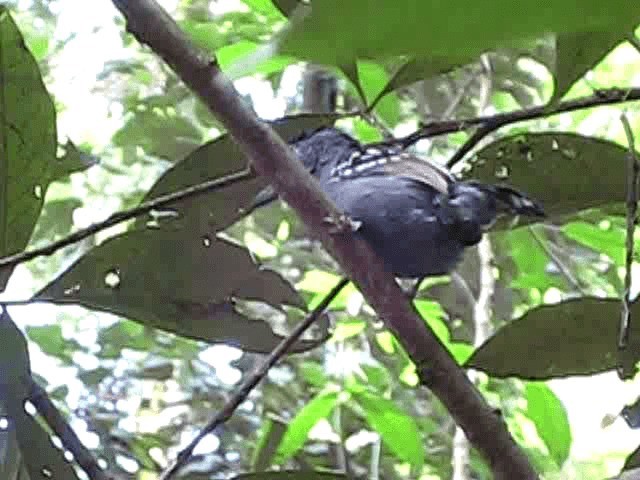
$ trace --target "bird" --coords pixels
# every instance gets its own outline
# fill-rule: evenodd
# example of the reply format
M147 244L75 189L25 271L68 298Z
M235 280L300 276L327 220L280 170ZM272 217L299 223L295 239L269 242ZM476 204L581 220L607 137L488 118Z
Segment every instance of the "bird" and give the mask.
M316 178L325 194L356 226L354 234L361 236L384 261L385 266L397 277L413 279L450 273L461 259L465 249L478 243L500 215L544 217L544 211L540 203L509 186L485 184L474 180L458 180L445 168L404 151L403 147L386 142L367 146L335 127L323 127L311 132L307 132L289 143L308 171ZM256 196L248 211L252 211L278 197L273 188L268 187Z

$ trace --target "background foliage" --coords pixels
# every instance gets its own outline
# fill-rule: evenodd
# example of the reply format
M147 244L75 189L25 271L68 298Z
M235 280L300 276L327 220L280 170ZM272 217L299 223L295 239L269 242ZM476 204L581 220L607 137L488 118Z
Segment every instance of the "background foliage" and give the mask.
M239 381L339 279L337 266L306 233L287 205L277 204L245 217L239 211L265 184L259 178L173 205L181 218L161 211L115 227L47 256L0 272L6 307L0 327L1 412L16 421L16 429L4 430L0 478L21 478L20 468L36 479L44 467L67 479L79 475L64 460L60 447L21 406L15 380L29 374L24 331L34 373L84 442L117 478L152 479L225 401ZM425 2L322 1L290 28L281 28L306 6L294 1L248 0L234 2L185 0L164 2L189 36L217 60L263 118L289 117L275 125L285 139L337 119L312 101L324 98L318 86L337 79L338 126L367 142L406 135L431 122L491 115L593 94L603 88L631 89L639 83L638 39L630 36L639 19L638 7L619 2L559 2L552 8L496 0L477 4L478 12ZM477 368L476 382L546 478L597 478L617 472L629 452L596 448L602 457L572 458L571 405L564 405L546 380L611 371L616 365L616 340L625 265L625 199L627 142L617 105L505 124L452 168L462 176L510 183L541 201L550 215L549 223L511 228L503 224L489 238L490 266L472 249L452 277L427 280L420 291L415 306L460 363ZM110 2L95 2L105 15L91 15L66 0L10 2L0 15L3 133L0 198L0 254L4 256L45 245L121 209L243 168L247 162L211 115L159 60L128 37ZM451 478L455 469L455 428L443 407L417 383L414 365L351 285L332 303L331 312L264 381L227 423L206 438L183 474L187 478L221 478L276 468L332 471L317 478ZM465 131L419 141L414 148L420 154L444 165L470 137ZM488 324L481 324L477 310L484 287L479 278L484 267L493 279ZM486 466L471 451L467 478L490 478ZM637 104L623 105L634 133L640 130ZM257 474L243 478L314 478L309 474ZM610 398L610 412L615 414L635 397ZM317 115L294 116L313 109Z

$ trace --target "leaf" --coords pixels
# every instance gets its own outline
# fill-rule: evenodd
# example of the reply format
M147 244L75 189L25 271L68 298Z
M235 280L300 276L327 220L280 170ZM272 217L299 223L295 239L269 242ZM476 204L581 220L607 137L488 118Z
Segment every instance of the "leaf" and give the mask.
M384 443L398 459L408 462L418 471L422 468L426 452L415 420L400 409L394 402L372 393L364 391L360 392L354 391L352 393L354 399L363 410L366 419L369 425L380 434Z
M385 122L388 126L395 126L399 121L400 112L399 101L397 94L386 95L385 98L381 98L380 94L389 82L389 76L384 67L376 63L367 61L359 61L357 65L358 81L369 105L375 100L379 99L374 106L374 110Z
M236 79L257 73L267 75L283 71L288 66L298 61L295 57L277 55L262 61L260 56L257 57L258 61L252 64L254 60L253 54L261 47L258 43L243 40L232 44L224 46L215 51L216 58L221 69Z
M272 415L265 420L261 428L255 448L252 455L251 468L253 470L262 471L267 469L271 466L278 447L287 429L288 425L284 420L281 420Z
M640 447L638 447L628 456L626 460L622 470L623 472L632 470L640 468Z
M175 105L153 105L153 98L145 99L148 104L141 102L139 107L132 111L126 122L114 135L112 139L114 146L127 147L133 146L142 148L148 154L173 162L182 157L189 152L202 141L202 132L188 119L175 113Z
M504 182L526 192L531 197L541 202L548 216L565 217L586 209L624 201L626 176L625 161L628 150L609 141L574 134L543 132L513 135L494 142L480 150L471 161L469 170L464 172L464 178L472 178L489 183Z
M554 83L554 92L549 104L559 101L569 90L573 84L599 63L616 45L624 40L624 29L615 31L574 33L559 35L556 41L556 70L553 77Z
M621 228L617 228L613 225L606 229L584 222L572 222L562 226L562 232L570 238L596 251L604 253L612 259L615 264L619 266L624 264L626 254L625 253L626 232Z
M447 73L469 62L457 61L451 61L444 58L422 57L420 58L412 58L402 65L395 73L379 94L378 97L381 98L391 92L403 87L428 78ZM469 61L474 60L473 56Z
M6 440L13 442L17 440L23 463L31 478L42 478L42 471L50 472L50 478L77 479L74 469L63 457L63 452L54 447L48 435L31 415L27 414L24 409L24 403L30 391L32 382L28 349L26 340L5 309L0 317L0 414L7 420L8 426L1 431L12 432L12 438ZM6 444L14 449L16 444Z
M203 145L191 153L161 176L146 195L144 201L216 178L240 171L248 166L248 160L230 136L225 135ZM261 176L244 182L237 183L198 197L182 200L165 208L169 210L177 210L187 221L195 223L213 231L223 230L243 216L241 209L249 205L257 193L267 185ZM334 117L330 115L301 115L282 119L273 123L273 128L287 141L296 137L306 130L310 130L334 123ZM142 217L137 220L138 227L144 225L148 219Z
M63 148L64 152L63 156L59 157L56 162L52 176L52 180L59 180L63 179L72 173L81 172L99 163L99 158L82 151L69 139Z
M244 248L224 240L198 235L196 230L178 229L153 229L133 231L111 238L91 250L34 296L34 300L48 301L61 304L72 303L130 318L146 325L172 332L185 337L213 342L228 342L250 351L265 353L271 351L282 338L274 333L267 323L250 319L236 308L236 300L258 300L277 307L282 303L301 308L305 306L300 296L282 277L253 263L249 254ZM326 337L328 324L320 322L322 340L302 340L294 346L293 351L304 351L315 346Z
M339 396L339 392L334 390L325 390L317 395L302 408L294 418L290 421L286 432L283 437L276 454L277 464L283 464L300 450L306 441L309 433L317 422L328 417L338 403Z
M566 410L562 402L548 386L542 383L528 382L525 387L525 394L527 405L525 412L526 416L534 422L538 434L545 444L551 456L560 469L568 457L572 441L571 430Z
M464 8L453 8L448 2L425 2L414 0L400 0L392 2L382 2L371 0L325 0L314 3L310 14L291 22L280 43L281 52L319 63L340 65L354 58L386 58L399 55L436 57L453 61L462 61L498 47L509 46L552 32L561 34L609 31L628 31L640 18L640 6L623 0L614 0L604 3L598 0L560 0L542 5L534 0L526 0L515 3L507 0L492 0L465 3Z
M57 324L51 325L26 327L26 332L30 339L36 343L45 354L53 356L69 364L73 363L72 358L74 353L83 348L74 340L64 338L62 334L62 330L61 326Z
M475 351L464 367L478 369L496 377L514 376L525 379L540 380L577 375L590 375L614 369L617 365L617 337L621 306L618 299L586 298L568 300L554 305L544 305L530 310L520 318L505 325ZM634 354L636 361L640 359L640 349L634 350L638 333L633 329L629 352ZM631 308L632 318L640 318L640 304L634 303Z
M0 85L2 101L1 114L2 161L0 167L0 256L6 256L23 250L28 243L41 210L46 192L55 170L57 141L55 108L42 80L36 61L26 47L22 36L5 7L0 6L0 44L2 48L0 59L0 74L2 78ZM0 270L0 292L4 287L14 267L8 267Z

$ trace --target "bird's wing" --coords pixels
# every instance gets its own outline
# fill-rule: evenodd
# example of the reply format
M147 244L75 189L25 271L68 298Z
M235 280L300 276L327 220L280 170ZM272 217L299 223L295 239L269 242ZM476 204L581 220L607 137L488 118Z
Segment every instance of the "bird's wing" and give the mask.
M428 161L423 160L414 155L402 151L396 148L381 149L383 148L364 148L351 154L348 161L342 163L335 168L331 175L334 180L344 180L369 175L381 175L402 177L428 186L443 194L448 194L450 187L455 181L454 177L443 167Z

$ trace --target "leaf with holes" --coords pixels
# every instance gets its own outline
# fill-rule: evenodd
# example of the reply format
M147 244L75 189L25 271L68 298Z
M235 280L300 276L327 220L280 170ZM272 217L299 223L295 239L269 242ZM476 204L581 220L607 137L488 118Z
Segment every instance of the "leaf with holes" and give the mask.
M626 171L625 164L627 149L608 141L569 133L555 133L545 132L515 135L504 138L492 143L479 151L470 162L470 168L464 172L464 178L472 178L490 183L508 183L540 202L549 216L566 217L585 209L599 207L625 200Z
M277 308L284 304L304 309L306 304L289 283L272 271L264 269L253 263L249 253L242 247L231 242L199 235L190 229L153 229L133 231L111 238L90 251L34 296L34 300L48 301L61 304L79 304L89 308L105 311L190 338L214 342L228 342L250 351L269 353L282 338L274 333L268 323L251 319L237 308L237 301L260 301ZM324 321L320 323L320 340L299 341L292 351L303 351L316 346L326 338L328 325ZM279 312L267 309L270 314Z

